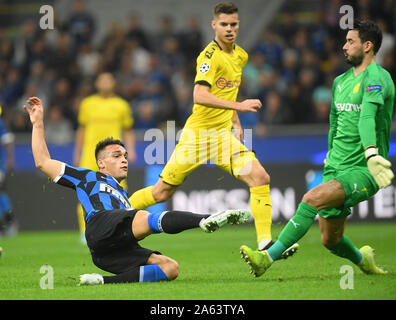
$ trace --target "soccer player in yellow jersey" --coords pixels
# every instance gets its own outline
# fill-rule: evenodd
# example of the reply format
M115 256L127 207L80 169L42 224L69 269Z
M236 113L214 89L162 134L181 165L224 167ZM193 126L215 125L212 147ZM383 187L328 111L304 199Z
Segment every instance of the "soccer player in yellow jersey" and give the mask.
M98 142L108 137L112 137L115 139L123 140L128 151L128 161L132 163L136 160L135 145L135 138L132 130L133 122L132 111L127 101L116 95L115 90L116 81L111 73L103 73L98 76L95 84L97 89L97 93L87 97L81 102L78 117L79 126L77 130L75 145L73 165L97 171L98 169L96 162L93 156L95 153L95 147ZM77 211L80 230L83 235L85 230L85 226L82 207L79 205ZM126 183L124 179L123 186L126 189Z
M130 198L132 207L140 209L146 208L156 203L168 200L174 193L176 189L193 170L209 160L230 174L244 182L250 187L251 203L251 210L254 218L257 236L258 248L262 250L272 245L271 228L271 221L270 177L252 152L245 147L243 135L237 112L257 112L262 105L259 99L248 99L241 102L236 102L242 74L242 70L248 59L248 54L235 43L239 27L238 9L234 4L228 2L218 4L214 9L214 18L212 22L212 27L215 32L215 39L206 46L197 59L197 70L193 95L194 103L192 114L187 120L178 144L155 185L137 191ZM232 128L236 134L232 135Z

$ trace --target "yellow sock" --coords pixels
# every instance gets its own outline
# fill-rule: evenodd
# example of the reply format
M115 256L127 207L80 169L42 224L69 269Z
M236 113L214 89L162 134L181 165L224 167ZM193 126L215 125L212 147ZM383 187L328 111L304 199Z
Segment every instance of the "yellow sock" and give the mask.
M259 245L259 249L262 249L260 243L265 243L272 239L271 235L272 213L272 207L270 195L270 189L269 185L261 185L263 186L254 187L250 188L250 203L256 229L257 241Z
M145 209L155 204L156 204L156 202L153 196L152 191L153 186L149 186L149 187L144 188L137 191L133 194L131 196L129 199L132 208L141 209Z
M83 233L85 232L85 224L83 208L82 208L81 204L78 204L77 209L77 213L79 228L80 232Z

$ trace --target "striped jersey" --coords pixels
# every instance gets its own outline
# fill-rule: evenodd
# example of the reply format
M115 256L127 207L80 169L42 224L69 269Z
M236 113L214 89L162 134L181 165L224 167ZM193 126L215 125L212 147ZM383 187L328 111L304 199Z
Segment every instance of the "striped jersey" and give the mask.
M131 208L128 198L127 191L120 185L116 179L109 175L88 169L74 167L64 163L63 164L61 172L54 180L54 182L60 185L74 189L81 204L84 210L85 221L87 222L93 215L95 213L100 211L118 209L127 209Z

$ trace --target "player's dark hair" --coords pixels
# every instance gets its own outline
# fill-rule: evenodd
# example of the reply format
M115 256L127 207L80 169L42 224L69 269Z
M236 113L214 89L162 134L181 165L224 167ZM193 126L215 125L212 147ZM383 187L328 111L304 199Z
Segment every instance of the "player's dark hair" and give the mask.
M214 8L214 15L215 17L222 13L225 14L231 14L236 13L238 12L238 8L231 2L224 2L217 4Z
M124 144L119 140L112 137L108 137L110 138L107 138L98 142L95 149L95 157L97 161L98 159L98 157L99 153L109 145L119 145L125 148Z
M382 33L380 29L377 24L372 21L368 20L367 21L363 21L356 19L355 18L354 23L353 30L357 30L362 43L368 41L372 42L373 44L373 49L375 55L378 51L382 43Z

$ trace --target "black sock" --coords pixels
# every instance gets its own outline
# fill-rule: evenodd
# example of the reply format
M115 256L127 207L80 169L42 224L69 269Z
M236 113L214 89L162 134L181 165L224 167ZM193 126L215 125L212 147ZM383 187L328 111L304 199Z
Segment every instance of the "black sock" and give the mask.
M126 272L122 273L112 276L103 276L104 284L111 283L124 283L135 282L139 282L140 269L140 265Z
M161 224L163 232L171 234L175 234L181 232L185 230L199 227L199 224L202 219L211 216L208 214L196 214L191 212L181 211L167 211L162 217Z

